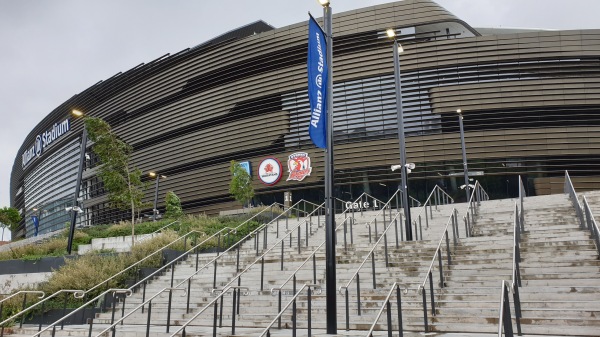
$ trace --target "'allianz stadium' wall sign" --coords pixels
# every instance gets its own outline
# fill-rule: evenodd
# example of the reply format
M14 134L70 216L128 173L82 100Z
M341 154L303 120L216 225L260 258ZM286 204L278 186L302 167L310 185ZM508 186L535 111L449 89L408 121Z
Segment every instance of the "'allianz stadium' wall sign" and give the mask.
M34 144L29 148L24 151L22 155L22 167L24 168L32 161L43 154L44 149L52 143L70 130L70 123L69 118L59 123L55 123L52 128L46 131L39 135L37 135Z
M302 152L297 152L290 155L287 163L288 167L289 176L286 181L292 180L301 181L305 178L311 174L312 170L310 157L309 157L308 153Z
M270 157L265 159L259 164L258 171L258 177L264 184L269 185L275 185L281 179L282 171L282 166L280 162L276 158Z

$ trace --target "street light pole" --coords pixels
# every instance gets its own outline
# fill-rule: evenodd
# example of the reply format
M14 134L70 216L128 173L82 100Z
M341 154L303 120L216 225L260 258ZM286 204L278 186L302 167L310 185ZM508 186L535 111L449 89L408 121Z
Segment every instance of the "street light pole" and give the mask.
M153 214L152 218L154 222L156 221L156 217L158 212L157 209L158 196L159 186L159 182L161 178L166 178L166 176L153 172L149 172L150 177L156 177L155 182L155 191L153 207Z
M462 153L463 166L465 183L466 198L466 202L469 202L470 194L468 173L467 160L465 141L464 134L463 119L462 112L461 108L457 110L460 130L460 133Z
M87 131L84 124L81 141L80 156L78 169L76 182L74 199L71 217L71 221L68 239L67 250L67 254L70 255L72 251L72 246L77 215L79 192L80 194L80 188L82 177L83 168L85 159L85 155L87 143Z
M392 29L388 29L387 33L389 38L394 38L393 50L395 81L396 107L397 107L397 120L400 150L401 174L403 208L405 217L405 229L407 241L412 241L413 237L412 233L410 207L408 195L408 189L407 180L408 170L406 160L406 153L405 138L403 114L401 90L401 78L399 54L402 50L401 45L397 42L395 31Z

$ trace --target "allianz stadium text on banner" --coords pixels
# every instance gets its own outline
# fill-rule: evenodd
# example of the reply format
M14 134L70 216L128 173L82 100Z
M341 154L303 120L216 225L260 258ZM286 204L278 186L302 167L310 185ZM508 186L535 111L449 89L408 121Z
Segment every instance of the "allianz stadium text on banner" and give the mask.
M308 62L308 93L311 111L309 130L309 134L312 141L318 148L326 148L327 116L326 105L328 67L326 56L326 41L324 32L311 15L309 21Z

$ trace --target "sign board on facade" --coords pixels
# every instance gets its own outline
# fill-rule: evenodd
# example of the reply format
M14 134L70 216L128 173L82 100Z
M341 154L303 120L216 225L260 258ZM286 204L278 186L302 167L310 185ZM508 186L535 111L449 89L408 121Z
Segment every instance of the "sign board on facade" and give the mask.
M305 178L311 174L312 170L310 157L309 157L308 153L302 152L297 152L289 155L287 166L288 164L288 168L289 176L286 181L292 180L301 181Z
M251 165L249 161L244 161L239 163L242 168L251 176L252 175L251 170Z
M261 181L262 182L267 185L274 185L281 179L282 171L282 167L280 162L276 158L270 157L265 159L259 164L258 171L258 176Z
M22 167L24 168L35 159L41 156L46 148L70 130L70 123L69 118L59 123L55 123L52 128L46 131L39 135L37 135L34 144L23 152L22 157Z

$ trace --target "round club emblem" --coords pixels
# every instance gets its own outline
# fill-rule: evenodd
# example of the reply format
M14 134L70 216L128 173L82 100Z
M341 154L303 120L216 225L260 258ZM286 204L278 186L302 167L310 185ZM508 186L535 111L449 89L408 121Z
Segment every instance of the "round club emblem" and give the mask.
M274 185L281 179L282 173L282 167L280 162L276 158L270 157L265 159L259 164L258 171L258 177L264 184L269 185Z

